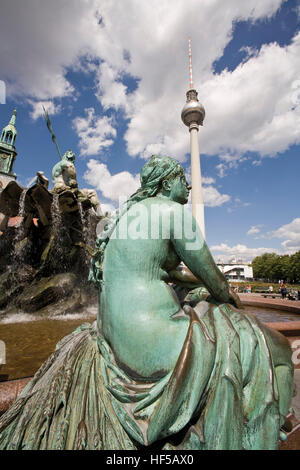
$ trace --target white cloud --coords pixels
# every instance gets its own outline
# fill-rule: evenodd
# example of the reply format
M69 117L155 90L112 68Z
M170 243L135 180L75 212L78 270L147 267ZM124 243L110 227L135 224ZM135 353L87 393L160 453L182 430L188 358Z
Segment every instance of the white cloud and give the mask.
M215 183L215 179L211 177L202 177L202 182L203 184L202 188L204 204L207 207L215 207L220 206L227 202L231 200L230 196L226 194L222 194L211 184ZM190 192L189 197L188 204L185 208L191 209L191 198L192 192ZM186 175L190 176L188 170ZM187 178L188 182L191 178Z
M216 167L218 174L219 177L222 178L226 176L228 169L234 168L238 168L238 165L244 161L248 160L248 157L241 156L240 154L230 155L232 154L223 154L219 155L219 157L222 162L222 163L218 164Z
M249 58L257 55L258 54L258 50L256 48L248 46L244 46L240 48L240 52L244 52L245 54L245 58L244 56L243 62L244 62L249 59Z
M204 204L209 207L213 207L220 206L229 201L231 198L229 195L225 194L220 194L218 190L212 186L204 186L203 189L203 194Z
M84 175L84 179L94 188L101 191L104 197L114 202L117 202L121 199L126 199L136 191L140 186L140 175L133 175L129 172L125 171L112 175L108 169L106 164L97 161L93 159L90 159L87 164L88 169ZM220 206L230 200L230 196L226 194L221 194L217 189L212 186L203 186L203 194L204 202L207 207L213 207ZM213 181L213 178L206 178L209 182ZM189 201L191 198L191 193L190 195Z
M213 207L220 206L229 201L230 201L231 197L226 194L221 194L213 185L215 182L215 178L212 177L202 176L202 184L203 198L205 206L209 207ZM190 166L186 172L187 180L190 181L191 179L190 170ZM189 205L191 208L191 193L190 191L189 201Z
M61 105L56 105L51 101L38 101L28 100L29 104L32 106L32 110L30 114L30 117L34 120L35 120L44 115L43 106L48 113L50 115L48 116L53 115L59 113L61 110Z
M237 163L238 162L242 160L243 161L247 159L248 158L244 157L243 158L239 155L223 154L224 155L220 155L220 159L232 167L236 167Z
M225 164L221 163L216 166L216 167L218 174L219 177L222 178L226 176L226 174L227 166Z
M257 226L250 226L252 227L248 230L247 235L254 235L260 233L260 229L261 225Z
M214 61L221 56L225 46L231 38L233 19L255 19L273 14L282 2L268 2L262 6L260 2L239 2L235 1L225 2L202 2L192 1L181 5L178 1L171 11L167 2L162 1L158 4L145 7L145 4L135 2L129 3L129 12L134 11L135 22L131 30L116 3L106 10L115 18L122 17L122 25L118 24L118 34L122 36L124 46L130 53L131 60L125 70L130 74L140 78L138 89L133 95L127 95L130 106L128 130L125 137L129 153L133 156L139 155L146 159L153 151L153 145L159 153L170 154L183 161L188 148L187 130L180 121L180 114L184 101L185 84L187 84L188 70L186 45L181 38L191 35L196 44L202 44L194 56L194 76L202 79L201 89L206 82L212 80L211 66ZM201 151L205 152L209 151L208 139L205 140L205 130L200 131ZM222 143L215 132L213 139L218 147L218 152ZM116 101L110 100L111 105L119 109L120 102L118 98ZM138 37L143 34L143 48L139 48ZM191 14L198 19L193 25L188 19ZM224 118L222 123L218 121L219 125L224 126ZM101 103L105 103L103 94ZM201 96L208 97L201 91ZM212 30L214 37L211 41Z
M276 238L285 239L282 243L283 248L288 252L292 253L296 251L300 250L300 218L296 218L290 223L282 226L276 230L268 233L267 235L272 238Z
M111 137L116 137L117 133L115 129L112 125L112 119L106 116L100 117L96 116L94 108L85 108L86 117L78 117L73 120L73 126L78 135L79 139L80 154L90 156L99 154L102 150L111 146L115 142Z
M213 48L206 43L211 34L206 29L220 14L224 15L223 5L219 5L218 13L214 10L213 20L206 18L207 25L202 24L200 29L207 36L203 38L199 30L197 43L201 43L206 54L203 58L201 52L194 53L194 78L197 71L203 82L199 88L207 113L204 128L200 130L200 149L205 153L233 152L237 163L246 151L251 150L267 155L282 151L288 146L298 141L298 112L291 111L291 83L297 77L299 66L297 55L299 46L296 39L290 47L282 48L275 44L263 47L257 54L251 56L233 72L226 71L218 76L211 73L212 58L217 59L222 53L222 47L230 39L231 27L227 21L232 14L231 21L236 13L237 3L226 3L226 15L221 27L214 29L217 37ZM155 40L148 44L143 57L130 37L126 38L132 61L125 70L141 79L137 92L132 95L127 95L130 111L128 115L130 120L126 137L129 152L132 156L139 155L146 158L154 151L171 154L182 160L188 149L188 142L186 130L180 122L179 116L183 103L179 92L184 82L183 70L177 66L186 62L185 52L171 28L172 24L184 28L185 12L182 12L181 23L178 18L179 7L170 14L167 23L170 29L168 56L163 54L164 42L158 49ZM254 15L257 19L259 14L272 14L280 4L272 2L261 9L254 8ZM287 121L283 134L277 132L277 121L281 118ZM201 6L200 21L205 18L209 11L208 5L205 1ZM279 64L283 61L290 73L284 76L280 72ZM242 8L238 17L251 17L251 10ZM118 108L124 97L124 92L121 100L110 100L111 106ZM148 50L152 60L156 56L155 67L149 68L152 64L147 55ZM178 120L170 121L170 116L178 116ZM195 14L198 6L191 1ZM274 83L279 84L279 95ZM174 62L173 48L177 58ZM147 26L143 33L147 37Z
M232 202L231 207L229 207L227 208L227 212L231 213L238 208L245 207L247 207L251 205L251 203L247 202L243 202L239 197L235 197L233 201ZM231 200L231 197L230 198Z
M108 214L112 214L116 209L116 208L113 204L105 203L101 203L101 209L103 214L110 213Z
M259 256L263 254L268 252L275 253L279 253L278 249L272 248L267 248L263 247L255 248L250 248L242 244L238 244L234 246L230 246L225 243L219 245L215 245L210 248L213 253L218 253L218 258L222 258L224 261L228 261L230 258L235 257L241 259L245 262L251 261L254 257Z
M208 111L204 129L202 133L203 147L205 152L213 154L223 151L242 155L248 151L258 152L262 156L272 156L287 149L290 145L300 143L300 106L293 106L293 83L299 77L300 63L300 34L298 34L289 46L281 47L275 43L263 46L258 54L239 66L232 72L225 70L222 74L213 76L203 84L201 92L205 99L205 106Z
M249 58L232 72L226 71L219 75L212 75L212 64L221 56L233 33L233 22L239 20L257 20L272 17L284 0L249 0L245 3L238 0L205 0L173 1L170 9L170 0L153 0L149 2L126 0L126 4L116 0L55 0L51 2L31 0L24 2L11 0L1 5L0 36L2 47L0 54L2 79L8 83L8 93L46 101L75 94L66 72L70 69L88 71L95 74L97 95L105 109L123 110L129 121L125 137L130 155L146 158L155 151L184 160L189 147L188 131L180 121L180 115L188 82L187 36L191 36L193 43L194 80L207 111L204 128L200 130L200 151L208 153L243 153L248 150L256 150L263 155L281 151L299 139L299 110L290 111L289 87L292 81L299 78L299 38L290 46L282 48L275 44L266 46L256 55ZM130 94L124 80L127 76L138 79L137 89Z
M105 164L99 162L93 159L90 159L87 164L88 169L84 175L84 179L94 188L101 191L104 197L114 202L119 202L120 199L126 199L136 191L140 185L139 175L133 175L129 172L125 171L112 175Z
M127 94L128 89L122 82L122 74L117 69L113 68L104 62L100 66L97 72L96 76L96 80L98 87L98 91L96 94L104 109L109 109L107 108L113 107L116 109L122 108L128 113L130 109L130 103Z
M204 177L206 176L202 177L202 184L205 185L210 185L215 183L215 178L209 177Z

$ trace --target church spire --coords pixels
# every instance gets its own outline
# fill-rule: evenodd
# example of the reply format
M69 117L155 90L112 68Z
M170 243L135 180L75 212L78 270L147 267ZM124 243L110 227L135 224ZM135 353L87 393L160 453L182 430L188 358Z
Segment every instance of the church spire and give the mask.
M0 140L0 181L6 176L5 183L7 178L10 180L16 178L16 176L13 172L13 167L15 159L17 155L15 144L17 136L16 121L17 110L15 108L8 124L2 130ZM3 187L3 181L1 181L2 185Z
M10 148L15 147L15 143L17 135L17 131L15 126L16 120L17 111L15 108L12 115L8 125L3 128L1 135L0 143Z
M17 111L18 110L14 109L12 116L10 120L9 124L15 127L16 119Z

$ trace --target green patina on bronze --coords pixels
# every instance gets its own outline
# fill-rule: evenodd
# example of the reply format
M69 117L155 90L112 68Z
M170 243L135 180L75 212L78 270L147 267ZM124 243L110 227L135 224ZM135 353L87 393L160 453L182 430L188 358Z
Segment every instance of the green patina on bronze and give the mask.
M76 198L80 202L84 202L89 201L95 212L97 216L102 218L103 216L97 194L95 190L87 189L83 189L79 190L77 180L75 164L75 155L72 150L68 150L62 157L60 161L56 163L52 170L52 177L53 187L52 192L55 193L60 194L66 191L72 191Z
M53 167L52 171L52 175L53 191L56 192L60 192L64 190L72 188L76 189L78 186L76 176L76 172L74 164L75 160L75 154L70 150L65 153L60 161Z
M227 281L217 267L193 217L183 206L187 201L189 189L181 166L172 158L154 156L145 165L141 174L141 188L133 195L98 239L89 277L99 287L99 314L94 325L85 324L60 342L52 355L22 392L13 406L0 420L0 449L139 449L153 446L164 450L179 449L276 449L290 404L293 387L293 368L290 345L283 336L265 327L254 317L244 312L237 296L230 291ZM187 235L186 227L193 228ZM175 294L175 286L180 297Z
M16 117L17 113L16 109L15 109L10 120L9 124L3 128L1 133L0 140L0 175L1 173L14 179L17 177L13 172L13 167L17 154L15 146L15 142L17 137L17 131L15 126L16 122Z

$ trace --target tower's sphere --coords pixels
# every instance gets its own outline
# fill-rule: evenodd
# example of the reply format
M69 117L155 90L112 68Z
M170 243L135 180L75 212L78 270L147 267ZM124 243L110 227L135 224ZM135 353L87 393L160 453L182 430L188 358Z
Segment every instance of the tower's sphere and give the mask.
M197 100L191 100L186 102L185 106L183 108L181 115L182 121L183 121L185 125L189 127L192 123L195 123L202 126L205 115L205 110L202 104Z

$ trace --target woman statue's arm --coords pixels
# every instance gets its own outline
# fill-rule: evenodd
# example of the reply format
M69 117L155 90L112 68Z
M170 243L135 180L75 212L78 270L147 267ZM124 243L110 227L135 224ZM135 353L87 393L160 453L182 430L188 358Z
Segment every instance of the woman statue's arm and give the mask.
M181 263L181 264L174 269L168 272L169 277L171 281L182 285L187 285L193 287L195 287L203 285L203 284L202 280L196 277L185 265Z
M226 279L215 263L208 247L202 235L201 230L190 212L177 203L174 207L174 217L171 217L171 240L178 255L185 265L188 267L195 277L201 280L212 296L215 299L219 302L227 303L231 303L240 308L241 305L238 297L230 289ZM181 223L181 231L179 228Z

